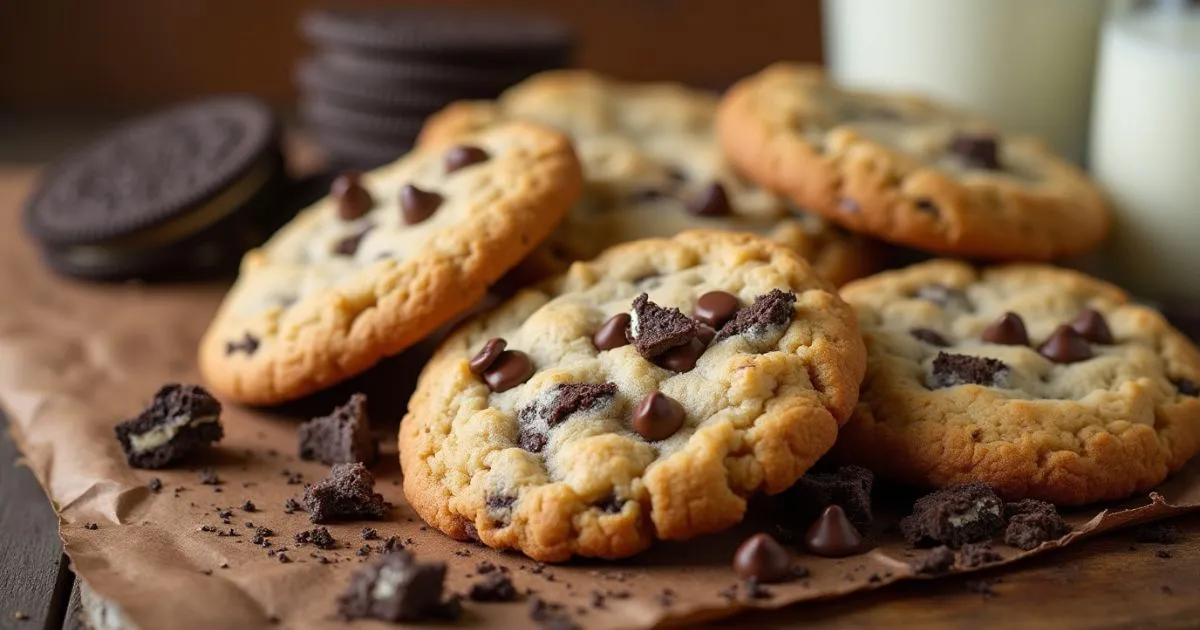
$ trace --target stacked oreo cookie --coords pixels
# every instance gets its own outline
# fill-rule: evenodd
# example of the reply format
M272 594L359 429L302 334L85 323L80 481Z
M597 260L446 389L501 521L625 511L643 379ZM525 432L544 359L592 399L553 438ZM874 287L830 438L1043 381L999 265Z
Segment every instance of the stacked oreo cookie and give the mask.
M287 181L277 119L265 104L245 96L219 96L176 106L126 123L47 168L25 205L23 220L26 230L39 245L47 264L60 273L93 280L176 279L208 276L216 272L234 270L241 253L262 242L293 215L295 206L286 202Z
M302 16L301 31L320 50L315 56L302 60L296 68L296 81L301 89L300 114L315 141L333 165L364 170L394 160L410 149L426 117L454 100L493 98L507 87L542 70L563 67L569 62L572 46L571 32L561 23L543 17L523 14L415 9L316 10Z

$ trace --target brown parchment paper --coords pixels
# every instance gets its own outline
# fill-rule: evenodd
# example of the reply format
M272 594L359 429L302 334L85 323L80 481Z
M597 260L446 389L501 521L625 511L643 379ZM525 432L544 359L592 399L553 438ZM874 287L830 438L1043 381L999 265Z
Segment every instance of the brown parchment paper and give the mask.
M368 392L373 421L387 441L377 472L380 491L397 507L390 522L371 523L383 537L396 535L421 558L448 562L450 590L463 592L473 580L476 563L485 560L510 567L519 589L531 588L547 600L562 603L583 628L648 628L728 615L742 608L775 608L802 601L831 598L914 578L908 562L924 551L908 551L894 535L881 535L877 548L862 556L836 560L796 555L812 572L811 578L769 587L771 599L731 600L719 595L736 582L728 563L739 541L757 528L753 519L734 531L684 543L663 544L626 562L578 562L534 572L534 563L520 556L453 541L425 527L403 500L393 441L395 424L429 347L418 347L345 386L282 410L263 412L229 406L223 417L227 436L218 449L184 469L142 472L127 468L112 434L112 425L136 413L164 381L197 381L193 359L196 343L223 292L223 286L97 286L62 280L44 270L18 228L17 207L31 177L23 175L15 187L10 176L0 190L0 399L17 442L60 515L62 540L77 573L98 596L117 606L129 623L140 628L346 628L333 617L334 601L359 563L362 522L329 527L343 548L327 553L293 544L294 533L312 527L304 513L284 514L283 501L302 494L298 480L315 481L326 473L325 467L295 459L296 419L326 412L356 389ZM1200 506L1200 462L1195 462L1149 498L1069 515L1077 530L1063 540L1026 554L998 545L1007 563L1116 528L1163 518ZM467 604L466 627L532 628L527 601L513 604ZM288 564L252 543L248 522L275 530L272 549L287 548ZM210 487L198 483L196 469L213 466L224 484ZM607 594L603 608L588 606L593 590ZM156 475L165 487L156 495L146 485ZM206 525L238 533L234 537L200 530ZM231 524L222 524L217 509L232 509ZM251 514L239 507L249 498L258 509ZM354 627L387 627L377 622L358 622ZM333 561L319 564L313 551Z

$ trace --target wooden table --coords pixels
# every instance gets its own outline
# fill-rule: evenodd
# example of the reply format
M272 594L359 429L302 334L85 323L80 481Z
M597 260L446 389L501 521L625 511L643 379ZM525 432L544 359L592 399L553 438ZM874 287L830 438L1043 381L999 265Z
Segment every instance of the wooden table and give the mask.
M1130 532L1119 532L1003 570L927 582L900 584L875 592L819 604L796 606L782 611L741 616L711 626L721 628L971 628L979 630L994 628L1200 628L1200 517L1199 513L1175 520L1185 537L1180 543L1168 547L1134 543ZM0 629L37 629L80 628L80 589L61 550L54 513L31 473L17 464L19 457L0 415ZM0 186L11 186L20 171L26 176L29 170L0 167ZM988 596L971 589L982 580L997 580ZM1170 558L1160 558L1156 552L1169 551Z

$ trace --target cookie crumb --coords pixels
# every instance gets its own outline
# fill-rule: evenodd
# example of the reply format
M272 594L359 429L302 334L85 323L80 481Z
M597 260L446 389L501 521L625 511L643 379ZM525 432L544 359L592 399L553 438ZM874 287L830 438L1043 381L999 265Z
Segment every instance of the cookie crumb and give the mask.
M242 505L242 510L249 513L256 512L257 510L256 505L252 501L247 499Z
M1059 515L1055 506L1047 502L1033 499L1026 499L1018 502L1007 504L1006 509L1009 519L1004 536L1005 543L1023 550L1031 550L1048 541L1056 540L1067 534L1071 529Z
M328 477L307 488L304 495L304 505L312 522L321 523L345 519L382 519L390 509L379 493L374 492L375 478L360 462L352 464L334 464Z
M966 568L973 568L987 564L1003 560L1002 556L993 549L991 542L986 542L964 544L961 548L959 561L962 566Z
M1161 549L1156 551L1156 556L1161 559L1169 559L1173 557L1171 552L1165 549Z
M933 383L936 389L972 384L993 387L1005 387L1010 369L1007 364L994 358L939 352L935 358L932 367Z
M99 528L98 524L93 522L88 522L84 524L84 529L95 531L93 530L98 530Z
M929 553L913 562L912 567L917 574L930 575L940 575L948 572L953 568L955 560L955 553L947 546L943 545L932 549Z
M345 404L336 408L327 416L314 418L298 428L299 454L301 459L319 461L327 465L360 462L367 466L373 466L378 456L378 443L371 435L367 407L367 396L355 392Z
M446 564L438 562L421 563L408 551L399 551L382 557L367 564L352 575L348 588L337 600L338 614L345 620L372 618L393 622L456 618L461 612L461 603L455 598L442 602L446 569Z
M115 427L114 432L129 465L136 468L153 469L162 468L220 441L225 435L220 421L221 405L209 392L195 385L168 384L159 389L149 406L136 417L121 423Z
M627 333L627 337L641 356L647 359L651 359L675 347L685 345L697 335L697 323L676 308L660 306L649 300L648 294L643 293L633 300L632 309L633 313Z
M938 490L919 499L914 503L913 512L900 521L900 530L909 543L917 547L929 547L944 545L956 549L967 543L990 540L1005 527L1003 503L990 486L979 482L971 482Z
M321 549L330 550L336 548L336 541L330 533L328 529L324 527L317 527L312 529L299 532L294 537L296 543L301 544L311 544Z
M361 536L363 540L373 540L380 539L376 529L369 527L364 527L361 531Z
M1152 523L1138 527L1134 531L1135 541L1141 543L1156 543L1166 545L1176 544L1181 539L1181 534L1178 528L1174 525L1162 523Z
M510 578L505 574L498 572L492 572L479 581L472 585L467 595L468 599L479 602L510 602L518 599L518 594Z
M152 492L157 494L162 490L163 486L161 479L157 477L151 477L148 482L147 486Z
M303 511L302 506L293 498L289 498L285 500L283 506L283 510L285 514L292 514L298 511Z

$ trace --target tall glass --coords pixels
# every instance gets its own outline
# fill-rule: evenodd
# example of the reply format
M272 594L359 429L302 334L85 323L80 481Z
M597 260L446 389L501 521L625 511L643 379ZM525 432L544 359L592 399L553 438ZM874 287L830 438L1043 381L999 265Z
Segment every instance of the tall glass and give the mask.
M1105 4L1102 0L824 0L825 48L829 72L841 83L856 87L914 90L985 115L1006 129L1039 135L1064 156L1077 162L1084 157L1097 38Z
M1117 221L1102 263L1109 276L1137 292L1164 300L1200 300L1200 7L1194 2L1119 2L1105 24L1096 84L1090 163L1094 175L1107 192L1117 212Z

